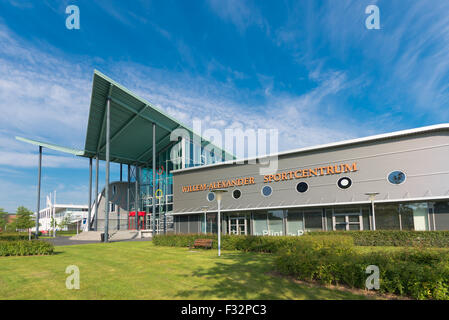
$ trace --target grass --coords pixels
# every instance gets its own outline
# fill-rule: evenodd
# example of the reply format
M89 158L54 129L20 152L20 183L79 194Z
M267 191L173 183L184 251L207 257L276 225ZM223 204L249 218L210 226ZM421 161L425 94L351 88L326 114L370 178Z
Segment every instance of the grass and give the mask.
M216 250L204 250L190 251L186 248L158 247L149 242L120 242L105 244L91 244L55 247L57 254L50 256L13 257L0 257L0 299L299 299L364 299L368 297L322 287L311 287L295 283L289 279L271 275L273 256L269 254L261 254L224 251L221 257L216 257ZM80 270L80 290L68 290L65 286L66 277L65 270L68 265L77 265Z

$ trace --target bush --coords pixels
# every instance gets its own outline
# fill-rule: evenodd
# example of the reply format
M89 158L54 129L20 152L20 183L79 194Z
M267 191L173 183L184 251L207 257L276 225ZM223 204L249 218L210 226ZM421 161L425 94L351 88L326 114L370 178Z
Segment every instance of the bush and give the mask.
M28 240L29 236L28 233L22 233L14 232L9 233L9 232L7 233L0 233L0 241L5 241L24 240Z
M444 253L431 249L424 249L408 248L395 251L389 251L360 253L351 248L337 251L320 248L312 248L296 247L284 252L280 252L276 258L275 263L277 270L284 274L293 276L301 280L314 280L324 284L341 284L356 288L364 289L367 277L366 268L370 265L378 266L380 275L380 292L411 296L417 299L449 299L449 253Z
M316 236L312 237L306 236L255 236L249 235L245 236L241 235L223 235L221 238L221 248L227 250L237 250L251 252L256 252L273 253L300 245L306 246L331 247L342 247L353 246L353 241L351 237L333 236L328 235L320 237ZM217 248L217 234L173 234L171 235L155 235L153 239L153 244L161 246L172 246L187 247L192 244L197 239L213 239L213 248Z
M354 240L354 244L358 246L402 246L425 247L449 247L449 231L410 231L388 230L376 230L374 231L321 231L308 233L308 235L315 236L331 235L338 236L351 236Z
M41 255L46 255L54 253L54 248L52 244L44 241L38 240L25 241L23 240L8 241L0 240L0 256L18 256Z

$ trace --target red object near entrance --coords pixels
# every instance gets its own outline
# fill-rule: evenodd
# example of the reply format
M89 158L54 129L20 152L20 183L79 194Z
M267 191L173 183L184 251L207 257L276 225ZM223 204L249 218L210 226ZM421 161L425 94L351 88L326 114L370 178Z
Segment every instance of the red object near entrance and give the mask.
M136 219L133 219L131 218L136 216L136 212L134 211L130 211L128 217L128 230L136 230L136 222L135 224ZM138 215L139 225L140 229L145 229L145 218L146 212L144 211L138 211ZM143 217L143 219L142 219L139 217Z

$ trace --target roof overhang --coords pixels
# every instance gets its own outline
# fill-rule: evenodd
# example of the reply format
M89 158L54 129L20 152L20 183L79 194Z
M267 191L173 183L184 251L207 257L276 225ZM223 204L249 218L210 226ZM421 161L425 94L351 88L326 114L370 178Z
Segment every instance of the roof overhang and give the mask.
M233 155L219 148L197 134L191 129L152 104L111 79L95 69L94 73L87 130L84 150L78 150L64 147L49 143L23 138L15 137L19 140L51 149L84 157L93 158L97 156L102 160L106 160L106 107L108 99L110 100L110 161L119 163L143 166L151 164L153 149L153 122L156 126L155 143L157 154L170 148L179 141L181 135L175 134L173 138L172 132L178 129L183 135L201 142L202 146L208 145L217 150L222 152L226 159L236 159Z

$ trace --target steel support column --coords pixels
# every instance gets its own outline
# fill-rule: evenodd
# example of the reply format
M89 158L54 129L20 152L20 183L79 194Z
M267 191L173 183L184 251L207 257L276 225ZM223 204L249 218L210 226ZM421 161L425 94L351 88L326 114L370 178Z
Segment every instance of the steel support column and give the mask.
M131 188L130 181L130 166L128 163L127 174L128 183L127 194L127 206L128 216L127 218L128 230L130 229L129 220L129 212L131 211L130 208L130 186Z
M119 200L119 202L117 208L117 230L120 230L120 213L121 201ZM123 172L122 163L120 163L120 182L122 182L123 176ZM121 188L122 184L120 183L119 189L120 187L119 193L121 196ZM120 199L122 199L120 195L119 199Z
M38 170L38 177L37 196L37 203L36 222L36 227L35 238L38 239L39 230L39 226L40 202L40 196L41 180L41 176L42 156L42 146L39 146L39 151Z
M136 230L140 230L138 212L139 211L138 204L138 200L139 188L138 184L139 176L139 168L136 164L135 171L135 195L134 199L135 205L134 204L135 210L135 216L136 226Z
M106 118L107 116L106 123L106 161L105 194L105 214L104 237L104 242L108 242L109 230L108 226L109 222L109 183L110 175L109 177L110 171L109 173L110 167L110 100L108 96L106 107Z
M89 160L89 189L88 206L89 204L88 210L87 227L87 231L90 231L91 212L92 200L92 157L90 157Z
M154 235L156 230L156 200L155 196L156 194L156 125L153 121L152 126L152 178L152 183L153 187L152 194L152 215L151 213L152 221L152 235Z
M97 153L96 158L96 168L95 187L95 203L94 222L94 230L97 231L98 225L98 187L99 181L98 183L99 177L99 157Z

